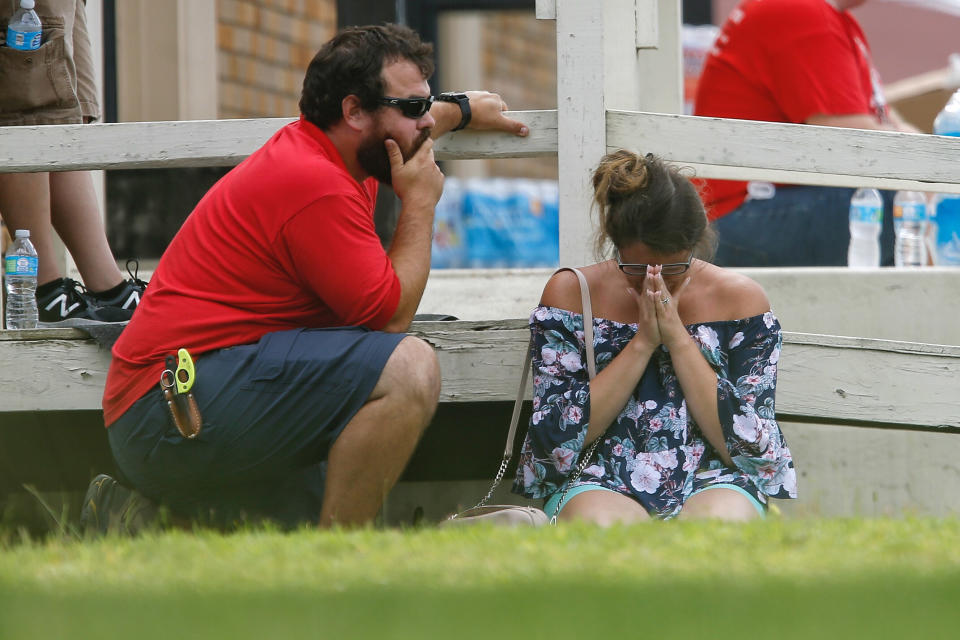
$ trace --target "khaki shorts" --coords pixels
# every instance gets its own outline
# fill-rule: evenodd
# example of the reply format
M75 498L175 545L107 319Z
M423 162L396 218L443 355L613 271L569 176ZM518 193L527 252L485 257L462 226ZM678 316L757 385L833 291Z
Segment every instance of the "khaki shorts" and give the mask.
M37 0L35 8L43 24L42 45L37 51L19 51L6 46L5 40L7 25L11 16L19 6L19 0L0 0L0 126L84 123L99 119L100 112L86 22L85 3L80 0Z

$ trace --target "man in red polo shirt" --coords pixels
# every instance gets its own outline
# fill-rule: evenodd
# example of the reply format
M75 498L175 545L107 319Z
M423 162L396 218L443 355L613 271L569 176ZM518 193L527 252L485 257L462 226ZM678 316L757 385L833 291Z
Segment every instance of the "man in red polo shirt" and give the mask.
M461 127L494 128L526 136L526 127L503 116L506 104L491 93L443 94L435 103L426 80L433 73L432 48L407 27L384 25L346 29L321 48L305 73L300 120L281 129L264 145L212 187L190 215L162 257L138 311L115 345L103 401L105 424L122 482L101 475L92 483L85 504L85 523L102 530L126 524L110 522L111 513L139 498L127 486L181 516L204 517L224 527L248 518L269 518L289 527L305 522L349 526L370 522L407 462L438 401L440 378L436 357L428 343L405 334L420 301L428 275L434 208L442 192L443 176L434 161L431 138ZM198 436L184 437L159 385L168 358L186 347L195 359L195 382L191 390L202 420ZM402 206L392 244L385 252L375 231L373 217L378 181L392 184Z
M917 132L889 107L864 34L849 10L867 0L743 0L729 15L706 62L698 87L694 115L763 121ZM845 265L848 240L848 211L853 189L748 183L740 181L705 180L704 201L720 238L715 263L725 266L808 266ZM892 194L886 194L882 251L882 264L893 264Z

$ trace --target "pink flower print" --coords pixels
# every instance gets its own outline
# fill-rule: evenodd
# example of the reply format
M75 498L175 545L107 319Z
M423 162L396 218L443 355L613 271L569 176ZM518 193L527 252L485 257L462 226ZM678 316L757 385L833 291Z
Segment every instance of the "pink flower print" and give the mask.
M644 406L646 409L651 411L656 409L658 405L656 401L650 400L648 400L644 402Z
M755 386L759 385L762 380L760 376L753 374L745 377L745 383L750 386Z
M540 306L534 310L533 315L538 321L542 321L547 319L551 317L551 313L550 310L544 307Z
M557 360L557 351L549 347L546 346L542 348L541 353L542 360L545 365L550 365L554 364Z
M522 467L523 477L523 483L525 487L530 487L534 485L537 481L536 474L534 467L532 463L524 463Z
M664 425L663 420L657 417L650 419L649 424L651 431L658 431L662 429Z
M685 459L683 467L683 471L688 472L693 472L697 469L706 447L701 443L695 443L695 444L681 448L685 453Z
M605 474L605 470L603 466L597 464L593 464L584 469L583 474L593 476L597 478L603 478Z
M757 472L760 477L767 480L771 480L776 476L777 472L777 467L773 465L763 465L758 468Z
M534 411L531 417L532 425L538 425L543 418L543 412L539 411Z
M753 444L759 440L761 432L761 426L759 417L752 413L748 415L735 414L733 417L733 425L735 434L745 441Z
M784 473L782 485L783 489L787 491L788 495L795 498L797 493L797 482L795 469L791 468L787 468Z
M633 486L636 490L652 494L659 488L660 482L660 474L653 466L646 464L639 464L631 474L630 479Z
M568 372L575 372L580 370L583 368L579 353L575 352L565 352L560 357L560 363Z
M765 325L768 329L772 327L774 323L775 318L772 312L766 312L763 316L763 321Z
M737 332L731 339L729 343L729 348L733 349L741 344L744 340L744 336L743 332Z
M769 362L771 365L775 365L778 363L780 355L780 349L781 348L777 347L772 350L769 358Z
M574 405L570 405L564 412L564 416L566 420L572 423L577 424L581 421L582 417L582 409L578 406Z
M703 326L702 325L697 328L695 339L702 345L706 347L711 351L716 349L719 345L719 340L716 331L709 327Z
M560 447L556 447L551 453L551 457L557 470L561 473L565 473L570 470L575 454L572 450Z
M653 453L652 458L655 464L662 469L675 469L679 464L675 448L670 450Z
M541 403L541 399L538 395L534 394L532 402L533 409L535 410L539 409ZM535 380L535 384L539 384L539 383L536 377Z
M619 443L618 443L612 447L611 452L613 456L623 456L624 447Z
M755 402L755 395L753 394L746 394L743 399L746 403L750 404L754 404Z
M551 365L543 368L543 372L549 375L554 377L558 376L560 372L558 367L555 365Z

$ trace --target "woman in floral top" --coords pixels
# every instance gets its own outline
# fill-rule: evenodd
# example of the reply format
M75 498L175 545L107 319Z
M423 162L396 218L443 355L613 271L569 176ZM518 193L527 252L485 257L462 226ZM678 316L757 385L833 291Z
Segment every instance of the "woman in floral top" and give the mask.
M581 475L572 482L560 507L559 519L578 518L600 523L681 516L747 519L764 515L768 497L796 498L796 477L791 455L774 416L776 372L781 346L780 326L761 287L748 278L698 259L713 244L704 208L690 181L656 158L621 150L605 157L592 178L599 217L598 254L612 247L614 258L582 268L591 292L597 376L588 379L579 283L572 271L560 271L550 279L530 320L534 343L534 404L513 490L527 497L546 499L545 511L552 516L583 454L597 438L603 438Z

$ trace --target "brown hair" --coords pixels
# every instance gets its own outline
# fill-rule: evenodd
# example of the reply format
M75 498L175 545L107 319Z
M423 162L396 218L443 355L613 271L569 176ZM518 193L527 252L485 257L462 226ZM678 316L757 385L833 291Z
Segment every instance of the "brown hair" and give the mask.
M708 223L704 207L693 184L676 169L651 154L643 156L622 149L604 156L593 175L594 201L597 208L599 220L595 249L598 257L607 256L611 245L618 247L641 242L657 252L672 253L683 250L692 250L699 259L710 259L714 248L714 234Z
M306 72L299 106L302 113L307 120L322 129L328 129L342 118L342 101L348 95L357 95L364 110L375 111L385 90L382 72L385 63L401 60L408 60L417 66L425 80L434 72L433 45L421 41L418 35L409 27L393 24L350 27L346 28L321 47L311 62Z

